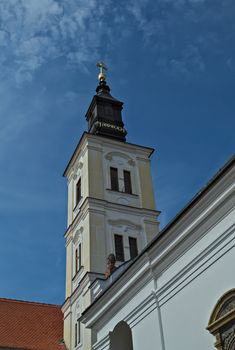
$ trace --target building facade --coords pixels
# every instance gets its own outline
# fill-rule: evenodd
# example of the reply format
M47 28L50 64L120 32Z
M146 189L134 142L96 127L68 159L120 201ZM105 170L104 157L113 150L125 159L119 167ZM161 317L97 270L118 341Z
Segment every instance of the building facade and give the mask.
M117 267L137 256L159 231L157 218L159 213L156 209L150 167L150 157L153 152L152 148L126 143L126 131L123 124L121 111L123 103L111 96L110 89L106 83L104 76L99 76L99 83L86 115L89 130L83 134L69 163L64 173L68 183L68 227L65 234L66 246L66 300L62 308L64 315L64 338L66 346L70 349L79 348L90 349L92 344L92 334L90 329L84 327L79 320L83 312L92 303L91 284L98 278L103 277L106 270L106 259L111 252L115 254Z
M64 172L68 185L68 226L65 233L66 251L66 298L61 310L60 306L18 300L0 299L0 349L63 350L141 350L145 348L151 350L201 350L235 350L235 277L233 271L235 256L235 156L231 158L192 200L163 230L159 231L158 213L156 209L149 161L154 149L126 142L126 132L121 114L123 103L112 97L103 72L104 64L100 64L99 84L87 112L88 131L83 134Z
M88 131L83 134L64 173L68 183L68 227L65 234L66 246L66 300L62 308L64 315L64 341L68 349L119 350L140 350L144 348L164 350L196 349L211 350L214 344L218 350L235 350L235 278L232 272L235 256L235 158L233 157L175 218L165 229L159 232L158 211L156 210L150 169L150 159L153 149L128 143L121 113L123 104L111 96L102 70L99 84L87 112ZM111 253L115 254L117 262L111 273L104 275L106 268L106 258Z
M81 320L87 328L93 329L94 335L92 349L97 350L111 349L138 350L143 348L164 350L183 349L200 349L209 350L213 349L213 343L218 350L235 350L235 279L232 269L235 259L235 156L193 200L142 252L118 277L113 276L112 283L97 280L92 286L93 294L93 303L83 314Z

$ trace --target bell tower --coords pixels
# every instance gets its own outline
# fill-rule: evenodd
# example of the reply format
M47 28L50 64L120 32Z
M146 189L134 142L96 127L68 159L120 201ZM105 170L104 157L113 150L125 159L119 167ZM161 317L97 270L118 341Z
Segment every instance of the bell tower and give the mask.
M89 287L96 278L104 278L104 273L106 269L106 258L111 252L116 256L117 266L135 257L159 231L157 218L160 213L156 210L150 169L150 158L153 152L152 148L137 145L126 142L126 132L122 118L122 111L123 103L113 97L110 93L110 89L106 82L105 70L108 70L103 63L96 64L100 69L98 87L86 114L86 119L88 123L88 131L83 134L64 172L68 185L68 226L65 233L66 247L66 299L62 308L64 313L64 340L68 349L91 349L91 335L90 330L84 329L79 320L80 314L92 303Z

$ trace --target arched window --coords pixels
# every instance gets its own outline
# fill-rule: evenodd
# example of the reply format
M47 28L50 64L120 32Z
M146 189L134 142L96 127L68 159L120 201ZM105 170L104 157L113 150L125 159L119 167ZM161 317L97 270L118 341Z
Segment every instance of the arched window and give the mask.
M218 350L235 350L235 289L232 289L223 295L219 300L214 308L209 321L207 329L212 334L216 337L215 346Z
M133 350L132 334L131 330L129 326L126 322L122 321L115 326L113 332L110 332L110 350Z

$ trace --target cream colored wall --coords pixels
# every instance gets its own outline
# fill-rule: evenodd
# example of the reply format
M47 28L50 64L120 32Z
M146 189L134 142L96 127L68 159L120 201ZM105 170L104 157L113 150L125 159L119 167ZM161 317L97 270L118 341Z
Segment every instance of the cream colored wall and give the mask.
M105 273L106 263L107 250L106 245L106 236L105 217L105 213L104 211L101 213L92 213L92 211L89 215L90 223L90 233L89 231L90 241L89 253L90 259L90 265L91 271L99 273Z
M127 236L125 239L125 258L129 259L128 237L137 237L139 253L158 231L158 223L156 219L155 205L151 175L149 156L150 150L142 147L127 144L92 135L85 135L82 140L81 144L67 174L68 178L68 224L72 226L71 232L73 243L69 243L67 248L66 269L66 297L70 296L72 292L79 284L80 277L89 271L103 273L106 267L106 257L109 253L114 252L114 235L118 230L113 222L116 221L122 234ZM83 274L78 278L72 282L74 275L74 254L76 247L74 240L77 231L82 227L83 232L82 235L82 266L84 266ZM119 174L120 192L110 191L110 166L119 168ZM129 170L131 173L133 195L122 192L123 178L123 170ZM76 183L81 177L81 191L82 199L76 207ZM88 198L103 200L92 208L88 201L87 208L84 210L84 201ZM87 212L82 213L82 217L75 226L73 222L82 210ZM118 204L119 208L111 208L107 201L111 203ZM153 211L148 213L139 211L142 208ZM119 222L123 219L125 223Z
M89 215L88 213L84 219L84 223L83 221L84 226L82 246L82 264L84 267L84 272L91 271L90 258L90 253L89 255L90 247L90 224Z
M72 273L73 249L73 245L72 240L70 237L67 241L66 250L66 291L65 295L67 299L71 294L72 292Z
M71 319L71 313L70 313L66 316L68 317L64 317L64 341L66 345L66 346L68 349L72 349L71 342L71 328L72 324Z
M74 192L73 188L74 184L73 182L72 175L68 180L68 211L67 222L67 226L69 226L73 219L73 204L74 200L73 195L74 197Z
M88 197L103 199L104 197L104 186L103 177L104 179L103 172L103 164L102 149L99 148L95 149L90 148L88 151L88 169L87 169L89 181L88 182Z
M89 196L88 186L89 182L89 171L88 154L87 143L85 143L83 149L82 154L82 158L83 165L81 171L82 189L82 195L84 201L86 197Z
M91 330L89 329L84 329L83 335L84 333L83 348L85 350L91 350L92 346L92 337Z
M76 217L83 202L89 195L89 185L88 187L89 179L89 175L88 168L89 170L88 159L88 155L87 142L85 142L81 145L81 149L78 150L77 156L73 163L70 170L69 170L67 175L68 179L68 227L72 223L75 218ZM81 177L81 194L82 198L77 207L76 204L76 185Z
M152 220L151 221L147 219L142 221L145 223L143 224L144 228L144 232L146 233L147 242L149 242L153 239L157 232L159 232L159 222Z
M151 176L150 161L146 159L142 159L138 158L137 163L138 170L139 176L139 185L140 189L141 203L143 208L155 210L155 200L154 196L152 178Z
M126 261L130 258L128 244L128 237L137 237L139 253L158 231L158 224L156 218L152 181L150 171L150 163L148 158L150 150L144 148L91 135L85 135L67 172L68 182L68 228L66 254L66 296L72 305L67 307L72 318L65 318L65 327L64 334L66 345L69 350L74 349L74 325L77 319L77 304L82 311L90 305L91 299L89 286L91 279L86 279L86 272L103 274L106 269L106 258L109 253L114 252L114 234L119 233L124 235ZM110 166L118 167L119 171L120 192L110 191ZM123 175L123 170L129 170L131 175L133 194L122 193L124 184ZM82 262L83 269L75 275L75 251L80 241L82 249ZM91 334L89 330L82 330L82 349L91 349ZM82 198L76 207L76 183L81 177L81 192ZM74 296L79 290L79 297Z

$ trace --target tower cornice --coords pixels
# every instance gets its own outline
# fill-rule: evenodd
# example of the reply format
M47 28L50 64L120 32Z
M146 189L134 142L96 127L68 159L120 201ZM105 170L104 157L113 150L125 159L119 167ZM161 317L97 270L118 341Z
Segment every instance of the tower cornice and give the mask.
M68 175L71 169L74 165L78 156L79 152L82 152L84 149L86 140L87 141L95 141L96 144L100 144L101 146L105 144L107 145L114 146L116 150L123 150L123 143L113 139L90 134L88 132L84 132L81 137L64 171L63 175L64 177L68 177ZM156 149L149 147L127 142L125 142L125 149L128 150L135 150L137 153L137 157L141 155L142 154L150 158L153 153Z
M88 212L97 211L105 213L103 209L108 208L114 210L121 213L123 212L123 207L126 207L130 213L132 212L142 217L143 216L148 217L157 217L160 215L160 211L146 208L137 208L132 206L116 203L112 203L106 200L103 200L95 198L87 197L82 204L80 208L79 212L73 220L72 222L67 229L64 234L65 238L69 237L69 236L75 228L77 225Z

